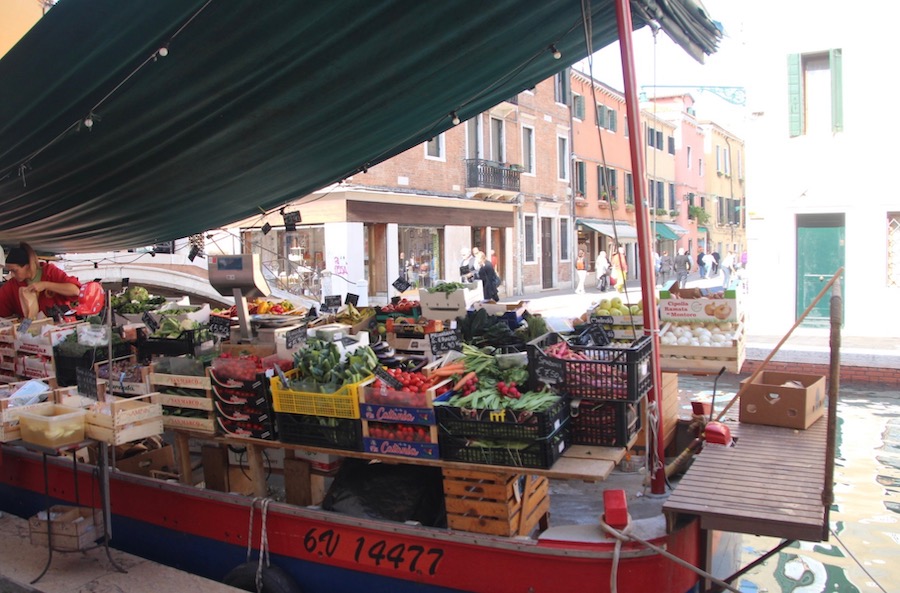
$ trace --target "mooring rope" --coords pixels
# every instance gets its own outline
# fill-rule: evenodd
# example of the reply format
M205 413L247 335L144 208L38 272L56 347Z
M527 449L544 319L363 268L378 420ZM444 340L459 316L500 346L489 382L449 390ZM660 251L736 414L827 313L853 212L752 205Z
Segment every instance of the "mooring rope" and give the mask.
M619 548L622 542L627 541L632 541L640 544L707 579L724 588L735 593L742 593L740 590L721 580L709 573L699 568L661 548L628 532L628 528L624 531L620 531L615 529L610 526L601 518L599 521L601 528L617 540L614 556L613 566L611 572L611 592L616 593L616 584L614 579L616 579L619 559Z

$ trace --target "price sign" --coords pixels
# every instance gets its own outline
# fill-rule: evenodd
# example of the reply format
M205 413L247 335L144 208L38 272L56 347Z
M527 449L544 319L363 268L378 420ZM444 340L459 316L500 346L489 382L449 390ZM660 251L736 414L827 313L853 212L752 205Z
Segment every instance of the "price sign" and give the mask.
M289 350L306 342L307 334L307 324L302 325L291 329L285 333L286 347Z
M341 304L341 299L340 295L330 295L324 297L324 303L322 307L323 310L336 311L340 308Z
M400 381L391 375L381 366L377 365L374 370L374 374L384 383L390 387L396 390L402 389L403 385Z
M306 318L309 319L313 319L317 317L318 313L316 307L310 307L307 313Z
M159 325L149 312L144 312L141 318L143 322L149 329L151 334L156 332L159 328Z
M353 294L348 292L345 297L344 303L352 305L355 307L358 305L359 295Z
M130 278L126 277L125 276L122 280L121 285L123 289L129 288L128 287L130 282Z
M230 336L231 321L230 318L218 315L210 315L209 320L209 329L212 334L226 337Z
M433 355L437 355L452 350L462 351L462 342L459 334L456 330L451 329L429 334L431 351Z
M97 384L97 379L96 374L93 369L86 367L76 367L76 381L78 392L83 395L94 399L98 399Z
M563 382L565 369L565 361L540 354L536 358L534 369L535 375L538 380L551 385Z
M410 288L411 284L402 277L398 277L391 285L399 292L404 292Z

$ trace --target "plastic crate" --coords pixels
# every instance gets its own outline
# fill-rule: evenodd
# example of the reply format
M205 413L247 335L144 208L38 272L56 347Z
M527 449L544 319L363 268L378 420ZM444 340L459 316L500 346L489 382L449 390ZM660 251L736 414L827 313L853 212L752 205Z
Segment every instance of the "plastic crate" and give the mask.
M70 386L76 384L76 368L93 369L96 362L102 362L108 360L109 346L85 346L68 344L64 347L58 345L54 347L54 362L57 380L60 386ZM131 346L128 342L113 343L113 359L129 356L132 352Z
M360 420L313 416L299 414L281 413L276 413L276 420L279 440L285 443L354 451L362 451L362 428Z
M642 424L642 416L640 402L625 402L581 400L577 410L573 410L570 426L572 444L614 447L626 447L634 436L640 431Z
M546 411L535 413L526 411L518 412L507 409L494 410L461 408L447 405L436 405L435 410L438 424L449 434L461 438L477 438L525 441L547 437L554 433L565 423L569 416L569 407L567 398L559 396L559 401ZM448 400L453 394L447 394L435 400L439 403Z
M276 375L271 380L271 390L275 412L340 418L359 419L360 415L358 396L359 385L367 380L357 383L344 385L332 393L325 393L305 392L288 389L283 386L280 378ZM295 369L285 374L289 380L299 374L299 370Z
M213 334L206 327L198 329L182 331L177 338L155 338L151 336L137 342L138 355L140 360L147 360L154 356L180 356L185 355L198 356L202 351L211 349L215 343Z
M569 427L567 422L549 437L526 442L507 441L488 443L486 439L483 443L478 440L456 437L439 426L439 442L441 459L476 464L545 469L550 468L562 454L570 443Z
M569 350L583 355L586 359L563 359L550 356L544 352L544 348L565 340L558 333L549 333L529 343L529 367L532 389L540 383L554 383L556 389L573 397L585 397L604 400L636 401L648 392L652 384L651 362L652 342L649 336L642 337L629 346L618 345L602 346L584 346L569 344Z

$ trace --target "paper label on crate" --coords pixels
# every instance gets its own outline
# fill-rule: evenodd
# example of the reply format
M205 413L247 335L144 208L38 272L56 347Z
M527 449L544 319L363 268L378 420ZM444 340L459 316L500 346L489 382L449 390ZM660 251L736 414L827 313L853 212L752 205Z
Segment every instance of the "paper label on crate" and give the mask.
M26 332L32 324L32 320L26 318L21 321L18 327L18 331L21 332Z
M364 440L364 448L366 452L381 455L399 456L413 458L425 458L429 459L438 457L437 445L432 443L422 443L399 441L395 441L365 437Z
M362 403L360 406L361 418L368 421L377 421L391 423L418 424L425 425L433 425L435 422L434 410L430 408L411 408L400 406L384 406L373 404Z
M693 321L716 322L732 322L737 321L737 302L732 299L710 299L706 298L696 299L670 299L660 299L660 320L665 321Z

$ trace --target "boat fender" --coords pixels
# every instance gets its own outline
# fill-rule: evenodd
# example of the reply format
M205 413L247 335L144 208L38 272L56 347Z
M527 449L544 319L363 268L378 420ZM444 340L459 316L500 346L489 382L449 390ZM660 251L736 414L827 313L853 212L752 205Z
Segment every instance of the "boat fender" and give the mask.
M615 529L620 531L626 528L629 522L627 499L624 490L618 489L608 489L603 492L604 508L603 520L606 524Z
M241 590L261 593L302 593L301 589L290 575L278 566L272 565L262 567L262 590L257 592L256 577L259 561L251 561L242 564L231 570L223 579L222 583Z

